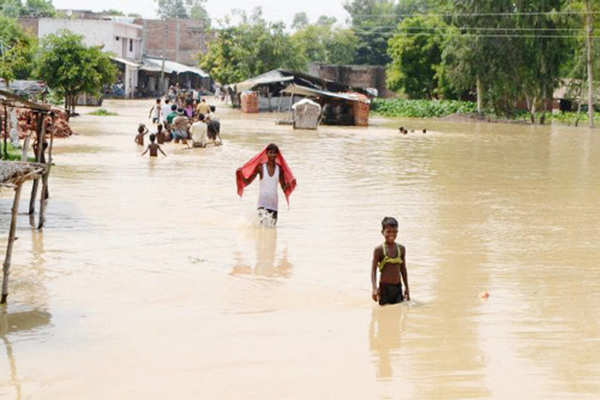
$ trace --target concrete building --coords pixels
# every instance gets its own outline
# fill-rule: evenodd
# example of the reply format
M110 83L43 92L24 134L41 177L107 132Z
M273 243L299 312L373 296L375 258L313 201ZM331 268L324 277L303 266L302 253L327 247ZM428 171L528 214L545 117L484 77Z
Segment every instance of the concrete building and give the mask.
M208 39L209 41L208 27L203 26L201 21L178 19L159 20L145 19L135 19L134 23L143 27L144 52L146 56L154 58L160 58L164 56L166 59L190 66L196 66L198 63L198 54L206 52Z
M138 25L106 19L64 19L40 18L38 24L38 35L40 39L49 34L55 34L65 29L82 36L85 46L100 46L104 52L110 53L117 62L120 71L119 78L123 86L125 97L132 97L138 84L138 63L141 63L143 54L142 39L142 27Z

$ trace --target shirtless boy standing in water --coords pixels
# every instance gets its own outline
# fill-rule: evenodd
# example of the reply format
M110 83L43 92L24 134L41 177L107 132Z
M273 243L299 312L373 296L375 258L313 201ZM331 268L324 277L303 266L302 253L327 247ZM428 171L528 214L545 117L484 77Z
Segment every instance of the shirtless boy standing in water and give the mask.
M140 156L144 156L149 150L150 154L150 157L157 157L159 150L166 158L166 154L163 151L158 144L155 143L156 135L154 134L149 135L150 143L147 148Z
M401 303L404 300L410 300L410 296L405 259L406 251L404 246L400 245L395 242L398 234L398 223L396 219L391 217L385 217L382 222L382 234L385 239L383 245L376 247L373 254L371 275L372 289L372 297L374 301L378 301L380 305ZM380 282L378 288L376 281L378 269L380 272ZM402 280L406 288L403 297L402 288Z

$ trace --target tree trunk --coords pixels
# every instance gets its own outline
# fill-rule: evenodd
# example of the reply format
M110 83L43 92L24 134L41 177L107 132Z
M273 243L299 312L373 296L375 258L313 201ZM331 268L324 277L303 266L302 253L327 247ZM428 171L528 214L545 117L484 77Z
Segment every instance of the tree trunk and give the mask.
M593 26L591 10L590 0L586 0L586 17L587 33L586 37L587 57L588 88L588 111L589 127L592 128L594 127L593 113L593 92L592 49L592 38Z
M4 109L4 119L3 123L4 127L4 157L7 161L8 159L7 140L9 132L8 131L8 116L7 107L5 104Z
M479 77L480 76L477 76L476 85L477 106L477 110L478 114L482 114L483 91L481 81Z

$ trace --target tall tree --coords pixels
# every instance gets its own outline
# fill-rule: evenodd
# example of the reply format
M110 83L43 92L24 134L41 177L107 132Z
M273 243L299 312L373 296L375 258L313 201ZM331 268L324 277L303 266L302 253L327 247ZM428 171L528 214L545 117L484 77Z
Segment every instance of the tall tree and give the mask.
M87 93L93 95L99 94L105 85L114 83L116 75L116 68L112 62L109 55L102 53L99 47L86 47L83 43L83 37L64 30L57 34L47 35L42 41L39 55L36 61L36 75L47 83L49 87L55 90L65 98L65 108L70 111L74 111L77 97L80 93Z
M309 25L309 20L308 16L306 12L299 12L294 15L293 20L291 27L292 29L297 31L298 30L302 29Z
M392 36L397 25L403 19L413 14L427 12L430 8L430 0L408 0L397 2L393 0L349 0L343 5L350 17L348 21L358 40L355 60L356 64L386 65L390 60L387 51L388 41Z
M184 0L156 0L158 7L157 14L161 19L176 18L180 18L184 19L189 18L185 5Z
M209 43L207 52L200 56L200 66L218 81L224 84L234 83L277 68L299 69L303 67L303 59L300 51L286 32L284 24L268 22L263 18L261 9L257 9L249 16L244 12L238 13L242 23L234 26L225 26L215 31L215 39Z
M392 60L387 69L387 82L390 89L403 91L411 98L430 98L435 94L438 87L437 68L441 61L442 48L444 33L440 30L447 26L439 17L417 17L404 19L398 26L396 33L389 41L388 54Z
M560 69L569 55L570 44L566 34L558 35L552 32L569 27L562 16L544 13L561 10L565 5L567 0L546 0L542 2L531 0L523 0L516 3L511 0L453 0L451 3L458 15L452 21L456 28L446 31L441 71L445 76L444 81L449 83L457 89L476 89L487 105L500 114L511 115L516 111L519 104L525 102L533 118L540 109L545 110L552 97L553 91L559 83Z
M32 70L32 62L35 49L35 39L25 33L15 20L0 15L0 63L1 77L7 82L14 79L25 79L29 78Z
M208 12L206 8L206 4L207 0L186 0L187 4L190 9L190 18L194 20L201 21L203 26L207 29L211 26L211 20Z

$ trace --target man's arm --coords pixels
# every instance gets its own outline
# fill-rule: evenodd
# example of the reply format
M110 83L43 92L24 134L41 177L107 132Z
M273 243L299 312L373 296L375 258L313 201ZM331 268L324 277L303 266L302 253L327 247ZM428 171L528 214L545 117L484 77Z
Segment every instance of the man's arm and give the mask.
M247 185L251 184L256 177L256 176L261 174L260 169L261 165L259 163L255 169L255 170L249 178L247 178L247 179L242 176L243 182Z
M150 150L150 146L148 146L146 150L140 155L143 156Z
M401 274L405 287L405 295L404 293L405 300L410 300L410 291L408 281L406 263L406 251L404 247L402 247L402 258L403 262L400 269Z
M148 118L150 119L153 111L155 107L156 106L152 106L149 112Z
M371 272L372 294L371 296L374 301L378 301L378 291L376 279L377 279L377 271L379 260L379 248L376 248L373 253L372 265Z
M158 150L166 157L167 156L164 152L160 147L161 146L158 146Z
M287 188L287 184L285 183L283 171L281 167L279 169L279 179L282 190L285 192Z

